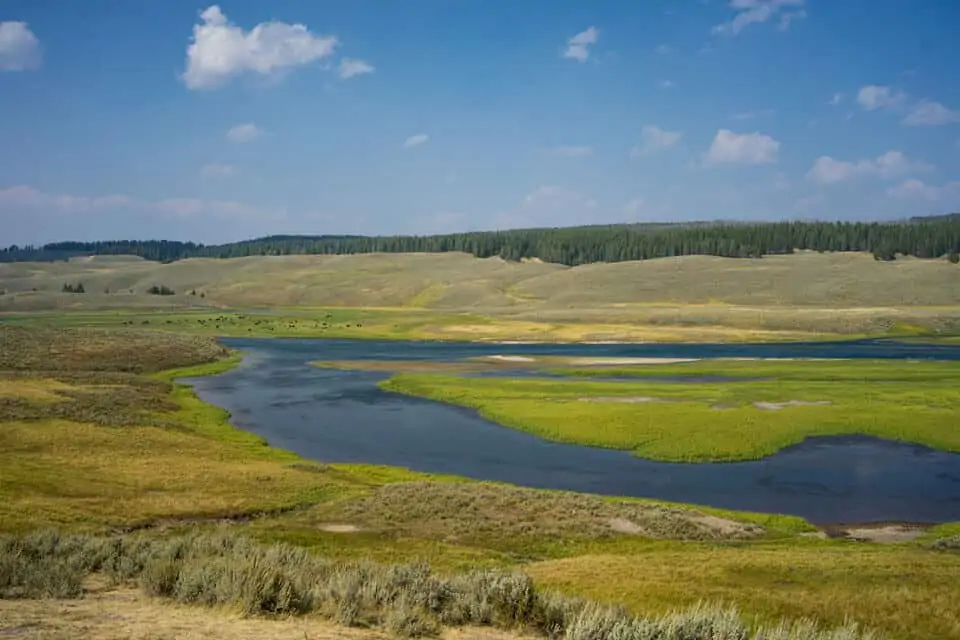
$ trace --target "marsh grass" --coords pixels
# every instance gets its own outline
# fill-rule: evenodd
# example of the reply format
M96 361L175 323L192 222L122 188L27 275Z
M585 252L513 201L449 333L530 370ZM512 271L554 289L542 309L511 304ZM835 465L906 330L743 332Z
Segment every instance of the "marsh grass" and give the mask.
M950 451L960 451L960 432L954 427L960 406L960 364L893 361L863 364L863 375L858 377L858 360L842 363L787 362L768 365L751 362L730 370L744 375L771 374L757 381L679 383L643 380L615 382L585 380L483 379L427 374L402 373L380 383L383 389L475 409L485 418L550 440L633 451L638 456L660 460L689 462L757 459L813 436L861 434L916 443ZM685 370L686 365L642 365L642 371L651 375L682 371L692 376L723 372L726 363L700 364ZM817 373L821 363L826 374Z
M840 631L818 629L817 625L784 623L772 631L752 631L736 609L701 603L685 611L675 611L659 617L638 617L625 610L540 590L528 576L519 572L479 571L455 575L436 575L427 564L381 566L370 562L342 563L312 556L304 550L283 545L260 546L245 539L227 534L200 534L164 539L141 537L105 538L66 536L48 530L22 537L0 537L0 598L81 597L84 577L97 571L115 583L135 583L149 595L192 605L233 607L246 615L280 616L316 614L351 627L381 627L399 636L411 637L436 635L442 627L487 626L520 630L576 640L747 640L751 639L804 640L843 638L863 640L876 637L851 625Z

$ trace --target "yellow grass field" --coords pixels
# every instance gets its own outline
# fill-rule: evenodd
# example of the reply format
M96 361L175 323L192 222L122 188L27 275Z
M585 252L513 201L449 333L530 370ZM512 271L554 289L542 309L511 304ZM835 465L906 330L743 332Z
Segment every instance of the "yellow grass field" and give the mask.
M0 314L17 315L51 312L110 312L123 316L147 312L268 310L278 317L320 318L329 309L374 311L363 327L341 325L336 336L469 340L632 341L725 341L798 340L820 337L957 332L960 328L960 267L943 260L902 259L880 263L867 254L802 252L793 255L748 259L695 256L573 267L530 261L511 263L498 258L480 259L460 253L258 257L231 259L189 259L165 265L127 257L91 257L56 263L0 263ZM149 295L146 290L155 285L169 286L176 294L168 296ZM85 294L61 293L64 284L84 284ZM305 328L282 327L280 334L306 335Z

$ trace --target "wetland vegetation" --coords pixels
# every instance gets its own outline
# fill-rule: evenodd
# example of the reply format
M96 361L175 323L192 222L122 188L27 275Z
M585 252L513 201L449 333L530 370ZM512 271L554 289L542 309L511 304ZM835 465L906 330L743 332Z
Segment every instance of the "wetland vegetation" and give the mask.
M790 620L816 620L764 638L818 638L814 630L841 627L851 618L889 638L943 638L960 636L955 575L960 569L952 524L932 529L915 541L887 545L823 538L802 519L518 488L366 465L311 463L228 425L226 412L198 401L192 390L174 379L230 369L238 360L210 338L161 331L0 326L3 402L0 420L0 520L4 533L0 583L5 598L47 594L95 599L86 574L137 586L166 600L231 604L265 614L308 610L336 620L383 627L395 633L436 632L439 624L491 624L540 633L549 618L570 637L615 637L611 629L696 624L700 638L722 620L735 639ZM737 604L737 615L712 604L690 611L699 602ZM829 638L868 637L851 630ZM35 533L55 528L59 535Z
M960 363L891 360L787 361L741 361L720 359L682 363L548 369L572 379L483 378L425 373L400 373L380 384L384 389L475 409L489 420L551 440L632 451L637 456L659 460L691 462L758 459L812 436L860 434L917 443L949 451L960 451L960 433L955 426L960 410ZM626 377L627 381L594 381L590 377ZM718 376L732 376L732 382L702 381ZM682 382L665 382L670 377Z

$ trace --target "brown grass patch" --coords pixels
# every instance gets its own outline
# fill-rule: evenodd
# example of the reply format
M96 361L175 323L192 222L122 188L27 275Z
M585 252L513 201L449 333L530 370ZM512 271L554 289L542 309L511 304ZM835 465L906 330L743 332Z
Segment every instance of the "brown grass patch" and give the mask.
M324 515L329 508L339 521L357 523L368 529L392 534L470 543L523 538L544 541L562 539L605 539L626 533L652 538L712 540L749 539L763 535L764 531L760 526L709 516L697 511L638 502L615 501L589 495L546 491L486 483L447 483L412 482L392 484L378 488L367 496L319 508Z

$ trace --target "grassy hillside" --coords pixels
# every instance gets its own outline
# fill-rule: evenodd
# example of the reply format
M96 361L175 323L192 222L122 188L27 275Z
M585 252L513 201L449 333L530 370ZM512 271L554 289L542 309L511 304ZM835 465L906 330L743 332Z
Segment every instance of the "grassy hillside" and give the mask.
M571 267L534 261L510 262L495 258L479 259L461 253L286 256L227 259L191 259L165 264L126 257L79 258L69 262L0 264L0 312L111 310L128 312L158 309L167 311L270 308L283 317L333 308L378 309L386 324L376 335L396 334L395 325L403 325L407 336L463 339L656 340L688 339L674 329L690 329L701 339L766 339L754 331L782 332L785 339L804 339L816 334L846 335L960 330L960 267L947 261L904 258L891 262L878 261L863 253L807 253L751 259L694 256ZM170 287L176 295L148 295L147 290L154 285ZM85 294L62 293L63 286L83 283Z

